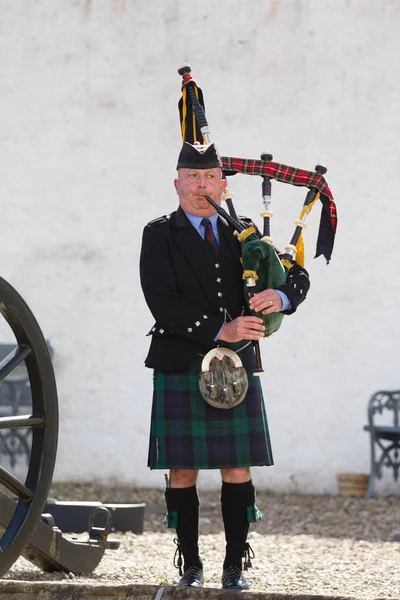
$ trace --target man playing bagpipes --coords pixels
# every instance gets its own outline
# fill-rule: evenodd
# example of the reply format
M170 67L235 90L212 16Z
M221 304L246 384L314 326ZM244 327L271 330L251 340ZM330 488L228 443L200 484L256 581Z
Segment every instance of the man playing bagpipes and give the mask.
M203 587L203 566L198 547L199 523L199 500L196 485L199 469L220 469L222 479L221 508L226 540L226 552L222 570L222 586L226 589L249 589L242 571L249 568L254 555L247 541L249 525L261 518L250 473L250 466L270 466L273 462L267 418L259 378L255 374L255 356L253 345L264 336L265 328L262 315L283 312L291 315L306 297L309 286L308 273L296 264L282 286L261 290L249 300L244 290L241 246L234 234L234 227L216 212L206 196L219 207L226 183L222 178L221 161L214 145L191 144L185 141L179 155L175 185L179 200L178 209L149 223L144 229L140 262L141 283L146 301L156 321L150 332L152 338L145 365L155 371L148 462L150 469L170 469L165 495L167 510L165 523L177 533L174 563L179 569L181 587Z

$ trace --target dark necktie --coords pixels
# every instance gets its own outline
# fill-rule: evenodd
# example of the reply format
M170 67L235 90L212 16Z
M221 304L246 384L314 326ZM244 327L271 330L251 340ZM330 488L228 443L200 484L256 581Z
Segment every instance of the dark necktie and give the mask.
M208 246L209 246L216 256L218 253L219 248L218 243L215 234L214 234L212 225L210 219L206 218L202 218L201 225L203 225L205 230L205 241Z

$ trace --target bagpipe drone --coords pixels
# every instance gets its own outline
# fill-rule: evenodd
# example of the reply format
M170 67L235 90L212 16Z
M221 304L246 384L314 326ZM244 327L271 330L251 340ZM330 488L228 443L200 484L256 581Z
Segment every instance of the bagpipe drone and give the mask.
M232 195L227 188L224 197L229 213L207 196L206 197L217 212L231 224L241 244L243 275L246 301L253 294L269 288L280 288L290 277L290 271L298 265L304 266L304 248L302 231L307 225L305 221L307 216L319 199L322 206L315 258L323 254L328 264L331 258L337 222L336 208L332 194L324 178L327 168L323 165L316 165L314 172L299 169L272 161L273 156L264 152L259 160L222 156L220 158L224 177L238 173L262 176L262 197L264 208L260 215L263 219L263 235L259 233L256 227L241 222L236 213L232 200ZM309 188L299 216L295 223L295 230L289 243L285 247L283 253L278 253L270 233L270 222L273 215L271 208L271 179L296 186ZM178 103L183 142L198 143L208 145L213 142L205 113L203 93L191 75L191 66L184 65L178 69L178 74L182 76L182 95ZM262 315L256 315L262 317L265 328L265 338L279 329L284 316L281 312ZM257 363L255 374L262 374L261 357L258 342L254 342Z

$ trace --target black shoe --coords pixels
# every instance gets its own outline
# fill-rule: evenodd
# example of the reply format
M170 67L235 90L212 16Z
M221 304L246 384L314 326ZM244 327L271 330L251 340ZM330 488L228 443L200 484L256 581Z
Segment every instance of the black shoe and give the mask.
M185 570L183 575L177 585L178 587L189 588L202 588L204 583L203 571L200 567L192 566Z
M242 574L242 569L238 566L230 566L223 570L222 579L222 585L223 589L240 590L246 590L250 588L246 580Z

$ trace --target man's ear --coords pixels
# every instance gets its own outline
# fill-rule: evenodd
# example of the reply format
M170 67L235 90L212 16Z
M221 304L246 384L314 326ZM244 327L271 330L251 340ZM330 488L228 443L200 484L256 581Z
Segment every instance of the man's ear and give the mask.
M225 179L221 179L221 184L222 190L224 193L227 186L227 180Z
M174 184L177 194L178 192L179 179L174 179Z

